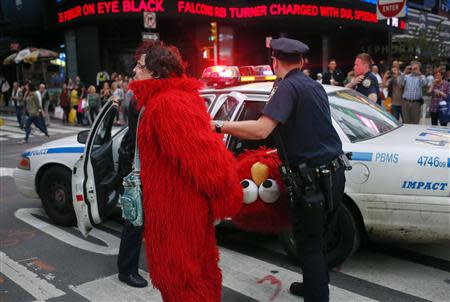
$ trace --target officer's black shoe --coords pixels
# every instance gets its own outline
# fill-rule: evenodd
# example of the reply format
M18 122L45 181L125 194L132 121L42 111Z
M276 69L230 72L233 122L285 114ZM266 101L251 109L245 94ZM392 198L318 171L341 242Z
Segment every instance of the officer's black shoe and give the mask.
M302 297L304 296L304 284L301 282L292 282L289 289L291 294Z
M137 273L133 273L128 275L122 274L119 273L119 277L118 275L119 280L125 283L130 286L139 288L146 287L148 284L148 282L141 276Z

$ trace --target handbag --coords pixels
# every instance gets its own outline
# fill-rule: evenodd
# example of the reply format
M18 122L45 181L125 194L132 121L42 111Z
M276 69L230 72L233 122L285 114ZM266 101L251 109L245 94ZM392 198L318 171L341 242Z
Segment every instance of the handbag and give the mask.
M58 119L62 120L64 117L64 109L60 106L56 106L54 112L54 116L57 120Z
M135 153L134 160L133 169L131 173L124 177L123 182L124 192L120 198L119 202L122 208L122 217L127 220L135 226L143 226L143 218L142 195L141 187L140 170L140 164L138 142L138 128L137 126L136 131ZM138 124L139 125L140 118L144 108L139 113Z
M448 96L447 99L443 99L443 100L439 102L438 112L438 116L440 123L446 123L450 122L450 96Z

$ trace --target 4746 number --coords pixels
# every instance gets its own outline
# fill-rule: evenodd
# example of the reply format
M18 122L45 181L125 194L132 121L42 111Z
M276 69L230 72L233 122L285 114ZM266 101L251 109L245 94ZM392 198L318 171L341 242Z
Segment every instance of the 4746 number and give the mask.
M440 158L439 157L425 156L420 156L418 159L417 164L418 162L419 166L426 167L435 167L442 168L446 167L447 162L440 160Z

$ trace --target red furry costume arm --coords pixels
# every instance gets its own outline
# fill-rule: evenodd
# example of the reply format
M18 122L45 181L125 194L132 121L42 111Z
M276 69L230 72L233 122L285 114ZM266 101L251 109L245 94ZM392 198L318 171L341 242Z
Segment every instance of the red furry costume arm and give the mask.
M198 191L205 195L210 202L211 220L220 219L233 216L238 212L242 204L242 188L237 173L236 162L231 153L226 148L218 135L211 132L209 123L210 119L205 109L203 100L197 96L176 90L169 93L165 92L152 99L153 104L151 112L144 111L144 115L151 115L151 123L142 123L139 128L139 132L152 131L157 142L149 142L157 145L160 150L173 164L178 166L180 176L188 182L192 183Z

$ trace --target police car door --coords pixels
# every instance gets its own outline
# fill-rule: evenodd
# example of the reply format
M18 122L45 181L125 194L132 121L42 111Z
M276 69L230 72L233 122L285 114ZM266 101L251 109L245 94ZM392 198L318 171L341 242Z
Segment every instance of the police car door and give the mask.
M111 101L104 105L99 115L96 119L89 133L86 143L84 154L75 165L73 170L72 181L73 203L77 218L78 229L86 236L94 225L101 223L103 219L107 217L116 205L119 197L118 189L121 180L118 172L117 155L118 144L120 144L120 139L113 139L113 124L118 111L118 104Z

